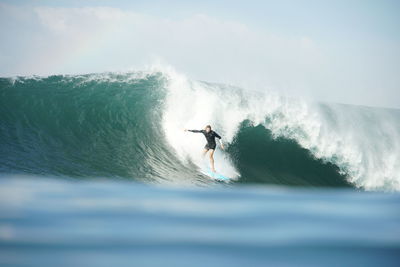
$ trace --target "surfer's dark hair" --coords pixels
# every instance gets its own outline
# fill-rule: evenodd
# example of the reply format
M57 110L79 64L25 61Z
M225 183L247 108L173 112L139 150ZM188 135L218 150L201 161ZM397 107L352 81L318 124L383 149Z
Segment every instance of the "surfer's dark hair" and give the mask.
M206 125L205 129L206 128L209 128L211 131L211 128L212 130L211 125Z

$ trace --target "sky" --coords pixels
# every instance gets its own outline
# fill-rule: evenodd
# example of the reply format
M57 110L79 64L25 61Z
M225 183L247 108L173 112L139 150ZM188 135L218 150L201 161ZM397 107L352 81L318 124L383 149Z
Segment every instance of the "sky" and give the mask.
M400 108L400 1L341 0L331 1L320 0L242 1L156 1L80 0L18 1L0 0L0 77L34 75L73 74L114 71L144 70L156 65L170 66L192 79L230 84L253 90L274 90L286 95L296 96L324 101L363 105Z

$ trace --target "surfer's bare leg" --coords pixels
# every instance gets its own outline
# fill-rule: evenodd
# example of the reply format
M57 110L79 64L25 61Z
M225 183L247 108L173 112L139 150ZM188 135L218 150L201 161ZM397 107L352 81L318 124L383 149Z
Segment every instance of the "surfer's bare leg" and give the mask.
M214 151L214 149L210 149L210 155L209 153L210 160L211 170L214 172L216 172L214 164L214 159L213 157L215 149Z
M203 158L204 157L208 151L208 149L204 149L202 153Z

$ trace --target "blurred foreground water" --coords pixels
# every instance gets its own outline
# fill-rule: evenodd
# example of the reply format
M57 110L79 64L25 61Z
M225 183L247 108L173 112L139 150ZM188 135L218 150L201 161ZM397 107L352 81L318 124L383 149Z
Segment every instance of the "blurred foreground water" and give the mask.
M400 266L400 195L395 193L358 192L353 189L304 189L280 187L245 187L181 188L154 186L124 181L57 179L38 177L4 176L0 177L0 266L244 266Z

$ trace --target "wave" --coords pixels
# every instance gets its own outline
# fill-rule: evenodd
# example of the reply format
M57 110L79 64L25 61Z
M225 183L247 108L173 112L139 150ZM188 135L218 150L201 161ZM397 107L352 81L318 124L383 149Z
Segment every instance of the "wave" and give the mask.
M220 172L235 178L235 183L261 183L306 186L353 186L369 190L400 190L400 145L400 114L399 110L310 102L281 96L272 92L255 92L231 86L192 80L169 69L125 73L110 73L67 76L0 78L0 150L0 173L22 173L76 177L107 177L119 179L131 179L153 183L194 184L207 185L212 182L198 171L205 164L199 153L205 143L202 136L183 132L183 128L201 128L210 123L227 145L226 151L216 150L216 167Z

